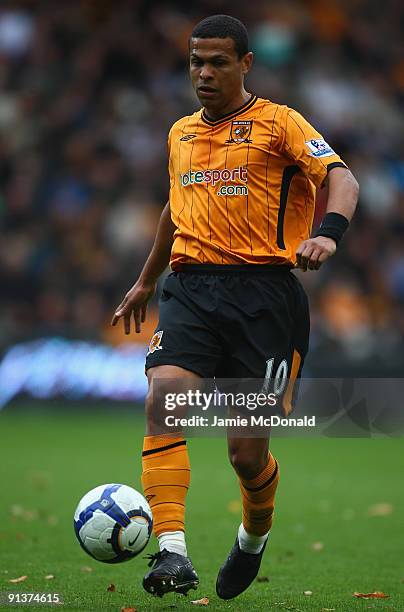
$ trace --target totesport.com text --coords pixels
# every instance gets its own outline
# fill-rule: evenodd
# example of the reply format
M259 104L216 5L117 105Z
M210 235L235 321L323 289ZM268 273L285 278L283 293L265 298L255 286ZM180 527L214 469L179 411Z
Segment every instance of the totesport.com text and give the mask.
M247 184L248 178L248 173L247 168L241 166L234 169L224 169L220 170L216 169L210 169L195 171L190 170L186 173L180 175L181 184L184 188L189 185L204 183L212 185L214 187L217 183L223 181L223 182L232 181L230 182L241 181Z

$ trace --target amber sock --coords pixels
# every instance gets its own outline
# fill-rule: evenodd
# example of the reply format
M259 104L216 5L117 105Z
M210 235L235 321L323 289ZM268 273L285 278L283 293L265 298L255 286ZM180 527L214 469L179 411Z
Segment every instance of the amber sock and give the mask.
M185 500L190 481L190 464L185 440L181 434L167 436L145 436L142 457L142 464L143 468L142 481L145 496L151 508L153 515L153 531L157 537L168 532L184 531L185 507Z
M243 509L242 522L246 534L253 536L266 536L271 528L273 516L275 494L279 479L279 471L277 462L271 454L268 455L268 463L264 470L254 478L250 480L239 478L242 497L242 503ZM258 545L260 541L256 541L254 538L250 541L252 545Z

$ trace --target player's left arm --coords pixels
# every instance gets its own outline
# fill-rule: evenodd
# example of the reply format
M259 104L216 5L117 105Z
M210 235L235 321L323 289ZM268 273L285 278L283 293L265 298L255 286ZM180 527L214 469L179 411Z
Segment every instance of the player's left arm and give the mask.
M315 270L319 269L323 262L335 253L338 244L349 225L355 210L358 198L359 188L357 181L339 156L323 138L321 134L301 115L293 109L287 109L283 122L283 150L287 157L291 158L318 189L328 183L328 196L326 213L320 227L317 231L315 237L303 241L299 246L296 252L296 265L305 271L308 269Z
M304 241L300 244L296 252L297 266L305 271L308 269L315 270L319 269L323 262L335 253L338 245L352 218L357 205L359 190L358 182L348 168L340 167L335 167L329 170L326 180L328 184L328 196L326 213L322 222L314 237Z

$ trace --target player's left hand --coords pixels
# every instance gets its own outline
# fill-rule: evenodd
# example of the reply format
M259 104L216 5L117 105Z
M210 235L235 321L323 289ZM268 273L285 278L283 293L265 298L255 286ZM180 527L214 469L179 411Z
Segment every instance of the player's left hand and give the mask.
M318 270L324 262L336 252L336 244L333 239L323 236L319 236L303 241L299 246L296 252L297 262L295 267L302 269L303 271L307 271L307 269L314 270Z

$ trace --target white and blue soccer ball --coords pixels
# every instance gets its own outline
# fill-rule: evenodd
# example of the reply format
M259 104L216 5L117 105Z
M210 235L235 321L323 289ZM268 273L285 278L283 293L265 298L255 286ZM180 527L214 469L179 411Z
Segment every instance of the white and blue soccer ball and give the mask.
M74 526L76 535L80 544L85 551L96 560L108 563L117 563L126 561L138 555L146 546L151 536L153 524L152 513L147 501L139 492L128 486L120 484L106 484L97 487L88 492L79 502L74 515Z

